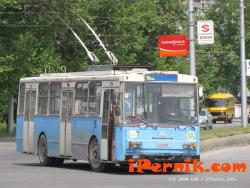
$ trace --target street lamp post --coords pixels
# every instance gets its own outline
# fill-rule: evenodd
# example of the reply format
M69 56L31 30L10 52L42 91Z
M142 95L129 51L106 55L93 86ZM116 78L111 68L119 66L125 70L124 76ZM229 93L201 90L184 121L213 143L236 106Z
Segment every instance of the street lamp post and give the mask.
M245 35L244 16L244 0L240 0L240 54L241 72L241 110L242 122L242 126L246 128L247 126L248 121L247 118L247 107L246 88L246 65L245 60L246 62L245 53Z
M196 76L196 71L195 54L195 42L194 25L195 27L194 20L194 2L193 0L189 0L189 43L190 49L189 60L190 64L189 67L189 71L190 75L195 76Z

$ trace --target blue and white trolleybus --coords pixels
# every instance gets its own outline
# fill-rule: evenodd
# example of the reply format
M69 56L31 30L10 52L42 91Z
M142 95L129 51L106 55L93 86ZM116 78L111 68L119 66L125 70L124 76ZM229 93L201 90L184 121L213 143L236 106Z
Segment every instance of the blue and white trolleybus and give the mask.
M20 79L16 135L17 152L39 156L40 163L44 166L61 165L65 159L89 161L91 168L96 171L103 171L108 164L126 164L128 159L139 159L144 158L160 162L183 162L188 159L199 159L200 153L200 131L196 124L198 117L198 81L196 77L175 72L153 71L138 67L122 68L116 65L99 68L92 65L87 71L67 73L48 73L35 77L24 78Z

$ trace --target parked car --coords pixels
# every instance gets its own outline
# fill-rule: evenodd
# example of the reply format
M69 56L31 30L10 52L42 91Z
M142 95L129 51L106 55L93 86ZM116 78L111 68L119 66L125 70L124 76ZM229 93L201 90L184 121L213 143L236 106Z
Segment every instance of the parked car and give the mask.
M202 109L199 114L199 118L198 123L199 126L205 129L212 129L213 125L213 117L210 112L206 109Z

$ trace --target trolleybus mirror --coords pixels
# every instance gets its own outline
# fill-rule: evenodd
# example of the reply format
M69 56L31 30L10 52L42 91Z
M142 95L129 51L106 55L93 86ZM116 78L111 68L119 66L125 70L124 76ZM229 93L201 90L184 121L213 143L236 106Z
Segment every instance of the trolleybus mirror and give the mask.
M114 109L115 115L116 116L120 116L121 114L121 110L119 105L115 105Z
M199 97L199 101L203 101L204 100L204 96L203 87L202 85L198 85L198 91Z

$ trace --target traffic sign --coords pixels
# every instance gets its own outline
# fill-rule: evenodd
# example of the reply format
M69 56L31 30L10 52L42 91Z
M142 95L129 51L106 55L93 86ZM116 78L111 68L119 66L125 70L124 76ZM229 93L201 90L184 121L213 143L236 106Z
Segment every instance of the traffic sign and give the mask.
M203 45L210 44L214 44L214 22L211 20L205 20L201 21L198 21L197 25L198 27L198 44Z
M249 59L247 60L246 61L246 76L250 76L250 59Z

